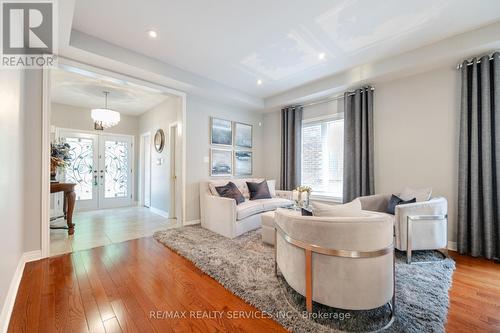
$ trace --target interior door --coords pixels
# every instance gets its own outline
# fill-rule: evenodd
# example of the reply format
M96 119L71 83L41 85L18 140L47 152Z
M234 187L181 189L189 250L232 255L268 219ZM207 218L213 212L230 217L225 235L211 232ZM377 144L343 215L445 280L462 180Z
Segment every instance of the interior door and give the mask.
M99 208L106 208L130 206L132 203L132 138L126 136L101 135L99 139Z
M77 203L75 209L77 210L90 210L99 208L98 179L98 171L99 167L98 158L98 135L66 131L60 131L59 138L69 144L70 148L70 153L72 158L69 166L65 170L62 175L63 182L76 183L75 190Z

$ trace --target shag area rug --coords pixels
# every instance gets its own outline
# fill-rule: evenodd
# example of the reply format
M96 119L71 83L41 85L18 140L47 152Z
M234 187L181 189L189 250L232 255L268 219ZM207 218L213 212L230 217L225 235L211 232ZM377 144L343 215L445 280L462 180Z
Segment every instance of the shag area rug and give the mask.
M314 303L313 315L305 313L305 299L291 288L282 277L276 277L274 273L274 247L262 243L259 231L251 231L235 239L228 239L202 228L198 225L156 232L153 237L163 244L194 263L198 268L219 282L227 289L275 320L291 332L337 332L341 331L360 332L374 331L382 328L389 320L390 310L388 305L372 310L366 311L348 311L329 307ZM426 260L436 260L432 263L417 265L407 265L403 254L397 252L396 265L396 317L394 323L385 331L390 332L444 332L449 302L448 291L451 285L455 264L452 259L440 260L440 256L431 251L415 251L413 257L413 261Z

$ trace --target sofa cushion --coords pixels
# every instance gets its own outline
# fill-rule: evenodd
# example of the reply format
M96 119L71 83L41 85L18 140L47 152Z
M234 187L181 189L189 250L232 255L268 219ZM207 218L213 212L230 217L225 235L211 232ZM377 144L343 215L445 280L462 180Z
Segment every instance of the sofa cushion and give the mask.
M246 200L242 194L237 187L233 182L229 182L227 185L223 186L217 186L216 189L219 195L222 197L230 198L235 200L237 205L242 203Z
M407 187L401 192L399 196L402 200L406 201L410 200L414 198L416 199L416 202L420 202L427 201L431 198L432 192L432 188L427 188L415 189Z
M245 201L236 207L237 216L237 220L241 220L253 215L258 214L264 211L264 208L262 202L254 201Z
M361 201L356 199L348 203L340 205L332 205L319 203L312 201L313 215L317 217L359 217L364 216L361 207Z
M266 211L275 210L278 208L284 208L289 207L293 205L293 201L287 199L281 198L272 198L270 199L261 199L253 200L254 202L258 202L262 204L263 206L263 210Z
M256 182L247 182L247 184L250 194L250 200L263 199L271 199L272 197L270 193L267 181L263 181L258 183Z

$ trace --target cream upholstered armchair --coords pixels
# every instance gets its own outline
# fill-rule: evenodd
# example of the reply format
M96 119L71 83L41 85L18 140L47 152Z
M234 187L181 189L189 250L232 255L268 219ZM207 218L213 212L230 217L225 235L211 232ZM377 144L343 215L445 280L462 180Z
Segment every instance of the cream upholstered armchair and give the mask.
M394 215L386 214L394 219L395 231L395 247L401 251L406 251L407 259L407 263L411 263L413 250L441 250L447 248L447 200L443 197L434 197L429 200L396 206ZM376 194L378 195L367 196L359 198L363 210L385 213L391 196L390 194Z
M276 228L275 243L276 273L280 272L291 287L300 294L306 297L306 309L312 312L312 301L336 308L348 310L365 310L377 308L389 303L391 310L394 303L394 256L392 220L386 215L372 212L363 212L359 217L324 217L302 216L296 211L277 209L275 216Z

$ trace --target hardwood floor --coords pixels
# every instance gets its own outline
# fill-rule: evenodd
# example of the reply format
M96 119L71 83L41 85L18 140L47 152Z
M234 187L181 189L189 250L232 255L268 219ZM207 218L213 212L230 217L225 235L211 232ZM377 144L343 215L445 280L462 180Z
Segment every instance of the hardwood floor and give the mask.
M22 278L8 332L192 332L286 332L283 328L270 319L252 318L229 318L217 314L222 311L234 313L234 317L240 312L258 314L257 310L232 294L185 259L166 248L151 237L147 237L50 258L27 264ZM475 259L454 254L457 266L450 295L451 303L447 328L447 332L500 332L500 265L486 260ZM210 315L210 318L193 319L188 317Z

